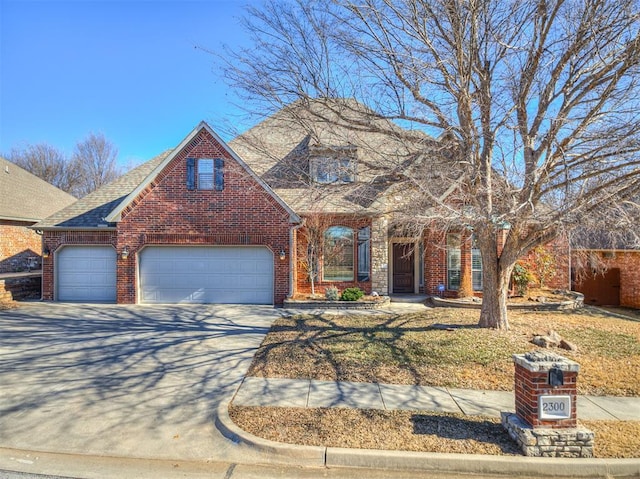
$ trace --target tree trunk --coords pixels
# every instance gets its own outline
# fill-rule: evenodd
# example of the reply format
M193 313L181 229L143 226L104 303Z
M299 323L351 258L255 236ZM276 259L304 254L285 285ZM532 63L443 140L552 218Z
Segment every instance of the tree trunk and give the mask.
M478 325L484 328L488 328L508 330L509 326L507 314L507 300L511 273L516 261L507 261L504 248L498 254L498 234L490 229L478 238L483 260L483 299L480 317Z
M502 268L498 262L496 267L492 268L490 267L483 270L483 299L479 323L479 327L508 330L509 326L507 314L507 300L510 278L512 267L506 269Z

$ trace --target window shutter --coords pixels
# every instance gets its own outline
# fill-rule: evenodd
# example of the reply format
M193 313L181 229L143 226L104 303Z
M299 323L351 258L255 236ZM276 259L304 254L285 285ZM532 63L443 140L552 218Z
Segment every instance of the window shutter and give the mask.
M186 158L186 165L187 175L186 184L187 190L195 190L195 181L196 177L195 172L195 158Z
M214 174L215 180L214 189L217 191L222 191L224 188L224 160L221 158L216 158L214 161Z

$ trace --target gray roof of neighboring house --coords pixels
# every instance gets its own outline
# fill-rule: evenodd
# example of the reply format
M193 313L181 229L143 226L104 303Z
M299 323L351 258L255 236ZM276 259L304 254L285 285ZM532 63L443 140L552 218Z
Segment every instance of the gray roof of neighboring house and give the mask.
M67 206L76 201L76 198L5 159L0 157L0 219L30 222L38 221Z
M107 223L104 218L156 168L173 150L169 150L139 166L110 183L102 187L79 200L75 203L57 212L33 226L38 229L59 228L94 229L100 227L115 227L115 223Z

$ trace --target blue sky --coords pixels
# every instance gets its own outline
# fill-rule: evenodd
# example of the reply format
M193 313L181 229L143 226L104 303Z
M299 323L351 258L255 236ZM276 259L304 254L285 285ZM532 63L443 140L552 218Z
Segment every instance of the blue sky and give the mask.
M11 148L44 142L70 153L76 143L90 132L101 132L119 148L119 163L124 166L138 163L176 145L203 119L227 139L222 128L225 121L239 121L238 112L232 104L237 99L214 68L215 59L202 48L218 52L223 44L237 46L247 41L237 19L242 15L244 2L229 0L180 1L176 0L82 0L62 1L0 0L0 153L7 153Z

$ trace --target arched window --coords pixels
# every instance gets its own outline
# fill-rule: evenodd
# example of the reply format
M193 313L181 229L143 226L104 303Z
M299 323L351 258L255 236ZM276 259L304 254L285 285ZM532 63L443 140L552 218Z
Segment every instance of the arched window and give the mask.
M332 226L325 231L324 236L323 261L323 281L354 281L354 233L352 229L344 226Z

